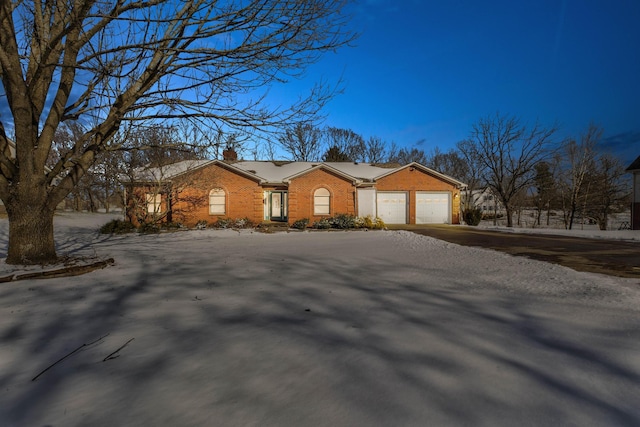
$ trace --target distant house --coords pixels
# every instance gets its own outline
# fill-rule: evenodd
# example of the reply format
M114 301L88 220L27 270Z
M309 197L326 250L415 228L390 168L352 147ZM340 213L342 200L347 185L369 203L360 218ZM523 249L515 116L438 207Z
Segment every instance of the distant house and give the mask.
M503 206L498 197L488 188L472 190L471 192L465 191L463 193L463 199L467 204L469 206L479 208L485 216L494 216L498 213L503 213Z
M632 194L631 215L631 229L636 230L640 230L640 156L625 170L633 174L632 182L633 190Z
M180 162L163 167L138 170L131 180L125 183L127 190L127 216L134 223L156 220L182 223L189 227L201 221L211 223L220 218L247 218L256 223L267 221L292 223L305 217L312 222L338 214L379 217L388 224L415 224L438 223L458 224L460 220L460 190L466 186L456 179L437 172L417 163L392 167L364 163L342 162L315 162L203 160Z

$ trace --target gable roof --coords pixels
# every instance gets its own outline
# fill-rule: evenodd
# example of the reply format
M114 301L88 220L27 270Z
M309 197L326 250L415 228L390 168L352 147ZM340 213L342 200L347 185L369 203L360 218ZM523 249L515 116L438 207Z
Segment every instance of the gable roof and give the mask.
M266 181L250 171L236 167L233 163L226 162L218 160L186 160L159 167L145 167L137 168L133 173L133 177L129 177L128 181L141 182L159 182L163 181L168 182L180 176L197 170L212 164L216 164L263 183Z
M159 167L144 167L136 168L133 172L133 178L135 181L150 182L157 182L165 180L170 180L186 172L192 171L212 162L209 160L186 160Z
M457 187L466 187L463 183L453 178L414 162L407 165L395 167L386 167L369 163L341 162L250 161L241 161L231 162L216 160L190 160L179 162L158 168L140 168L134 172L134 181L141 182L148 182L169 181L183 174L214 164L233 170L243 175L257 180L262 184L266 183L273 184L288 184L291 180L315 170L322 169L329 171L352 181L354 185L374 182L379 179L407 168L416 168L433 175Z
M422 170L424 172L435 176L459 188L465 187L467 185L449 176L436 171L420 164L416 162L411 163L397 168L392 169L385 173L379 176L375 177L375 180L391 175L400 171L407 168L411 170L411 168Z
M271 161L240 161L232 164L235 166L253 173L263 178L268 182L273 183L285 183L289 180L308 172L322 165L328 170L331 170L352 180L361 181L372 181L377 176L390 169L367 163L341 162L293 162Z
M323 169L333 173L346 179L351 181L355 186L360 180L351 175L347 174L340 170L333 167L327 163L320 163L314 165L310 168L308 168L296 174L287 177L283 179L283 182L289 183L291 180L306 174L312 171L317 170Z
M633 171L640 170L640 156L637 156L639 157L635 159L635 161L625 170L630 172Z

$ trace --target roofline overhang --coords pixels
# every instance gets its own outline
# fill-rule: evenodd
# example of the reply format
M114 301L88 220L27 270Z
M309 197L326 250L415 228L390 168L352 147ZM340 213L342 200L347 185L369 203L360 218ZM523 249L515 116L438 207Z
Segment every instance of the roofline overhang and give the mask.
M449 176L436 171L421 164L416 162L412 162L408 164L394 169L393 169L388 172L378 176L374 178L375 181L393 174L398 172L404 169L411 168L416 168L433 175L441 179L450 183L460 189L467 187L467 185Z
M640 156L638 156L629 166L629 167L625 169L625 171L631 173L635 174L638 171L640 171Z
M324 169L328 171L344 178L352 182L356 186L363 181L332 167L324 163L320 163L316 165L297 173L283 179L283 183L289 184L292 180L309 173L315 170Z
M233 166L233 164L224 161L218 160L211 160L200 165L192 169L187 170L173 176L172 178L178 177L187 173L190 173L194 171L213 164L229 169L242 175L250 179L258 181L262 186L266 181L265 179L257 175L240 168Z
M232 165L232 164L219 160L209 160L211 161L206 161L194 167L159 180L143 179L145 180L134 180L126 181L126 183L135 183L144 184L164 182L171 182L171 180L211 165L216 165L223 167L241 175L252 180L257 181L260 185L264 185L267 181L267 180L257 175ZM159 168L150 168L154 170Z

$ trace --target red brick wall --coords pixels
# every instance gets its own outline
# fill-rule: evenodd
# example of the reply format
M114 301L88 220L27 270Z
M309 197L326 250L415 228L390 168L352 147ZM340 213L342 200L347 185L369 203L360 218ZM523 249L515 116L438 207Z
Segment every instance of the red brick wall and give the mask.
M165 217L167 210L167 195L168 187L165 185L143 185L132 188L128 186L127 191L126 214L129 220L136 226L142 225L141 223L154 221L154 215L148 212L147 207L146 194L156 195L160 193L161 199L161 207L155 219L162 218L163 223L166 219Z
M460 224L460 191L453 185L441 180L441 179L418 168L406 168L380 179L376 184L377 191L408 191L409 209L409 224L415 224L416 220L416 210L415 203L417 191L445 191L451 193L452 207L451 206L452 220L453 224Z
M263 220L263 191L258 181L249 178L218 165L209 165L173 180L174 198L172 205L174 213L174 221L181 222L187 226L193 226L201 219L208 223L215 222L219 218L248 218L257 224ZM213 215L209 213L209 192L215 188L222 188L226 194L226 206L225 213L220 215Z
M247 217L255 223L263 222L264 214L263 192L267 190L256 181L216 164L207 166L183 175L177 179L173 179L171 196L172 214L171 220L192 227L201 219L208 223L215 222L219 217L236 218ZM323 217L314 214L314 191L322 187L330 191L330 217L339 214L356 214L356 190L351 180L322 169L317 169L292 180L288 188L288 222L292 223L299 219L308 218L311 224ZM380 191L409 191L409 223L415 224L415 197L417 191L443 191L450 192L452 196L452 223L460 223L459 191L454 186L417 168L406 168L377 181L376 188ZM209 191L215 188L222 188L226 194L226 211L224 215L209 215ZM155 190L139 186L132 194L138 194L138 200L144 200L144 194ZM162 207L165 212L167 208L168 193L162 192ZM134 197L130 197L129 210L132 221L136 223L132 201ZM138 206L140 210L147 206Z
M322 187L330 191L330 212L329 216L333 216L337 214L348 214L355 215L355 188L351 181L322 169L317 169L292 180L289 186L288 196L289 200L289 223L292 223L299 219L306 218L310 219L310 224L315 221L320 220L323 216L314 215L314 195L315 190Z
M208 223L216 222L218 218L248 218L257 224L263 220L263 191L258 182L218 165L210 165L203 168L192 171L172 180L171 185L171 217L163 219L178 222L192 228L198 221L203 220ZM219 215L209 215L209 191L215 188L222 188L226 194L226 205L225 214ZM144 207L140 206L140 200L144 200L144 194L150 191L148 186L142 186L134 189L129 198L129 216L134 224L139 225L136 218ZM162 192L162 205L163 213L167 211L169 192ZM137 216L134 212L134 208L137 204Z

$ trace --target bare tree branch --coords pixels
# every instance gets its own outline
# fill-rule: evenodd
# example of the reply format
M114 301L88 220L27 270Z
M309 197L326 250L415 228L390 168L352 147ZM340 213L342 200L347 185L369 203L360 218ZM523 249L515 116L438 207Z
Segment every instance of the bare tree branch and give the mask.
M298 77L325 52L347 45L355 36L344 29L349 17L342 12L348 0L39 0L10 1L0 2L0 87L10 114L0 118L0 194L10 218L8 263L52 261L55 257L51 225L45 225L39 217L52 221L53 210L90 170L102 153L120 149L123 140L115 137L126 123L151 121L168 126L174 121L199 120L214 129L223 129L226 133L246 129L256 132L272 132L299 121L309 121L338 90L323 82L288 107L269 106L266 100L270 86ZM78 122L85 131L75 139L74 147L50 165L50 153L55 150L57 129L68 122ZM27 245L24 234L39 227L44 243ZM6 154L8 143L7 129L14 135L15 151L13 157Z

